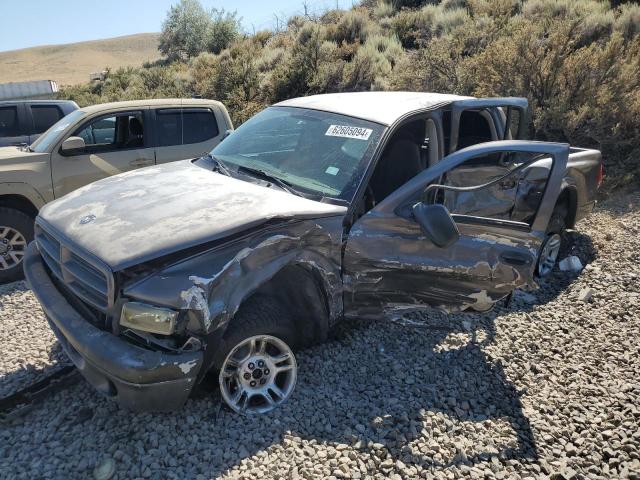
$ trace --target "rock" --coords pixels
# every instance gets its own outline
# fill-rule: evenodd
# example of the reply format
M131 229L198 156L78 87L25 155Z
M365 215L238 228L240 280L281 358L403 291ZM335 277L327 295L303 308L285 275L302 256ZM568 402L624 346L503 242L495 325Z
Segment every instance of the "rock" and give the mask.
M586 303L590 302L593 297L593 295L594 291L590 288L584 288L579 292L578 296L578 300L584 303Z
M94 468L93 475L95 480L107 480L111 479L115 472L116 468L115 461L111 458L105 458L99 465Z
M577 256L570 256L559 262L559 270L567 272L580 272L583 268L582 262L580 260Z

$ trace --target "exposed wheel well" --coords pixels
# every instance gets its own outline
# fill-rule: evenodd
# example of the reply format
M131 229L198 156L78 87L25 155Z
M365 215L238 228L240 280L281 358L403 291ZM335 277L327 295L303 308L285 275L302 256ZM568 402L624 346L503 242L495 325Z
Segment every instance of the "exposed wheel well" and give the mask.
M18 195L12 194L14 195L6 195L0 196L0 207L12 208L20 211L24 213L32 218L35 218L39 210L25 197Z
M321 280L310 270L300 265L292 265L284 268L251 295L265 295L273 298L281 304L291 316L295 325L300 346L307 346L317 341L325 340L328 331L329 319L329 309L327 297L321 284Z
M566 187L561 193L556 203L556 208L561 205L565 206L567 211L566 222L566 226L569 228L573 228L575 225L577 210L577 193L575 189L571 187Z

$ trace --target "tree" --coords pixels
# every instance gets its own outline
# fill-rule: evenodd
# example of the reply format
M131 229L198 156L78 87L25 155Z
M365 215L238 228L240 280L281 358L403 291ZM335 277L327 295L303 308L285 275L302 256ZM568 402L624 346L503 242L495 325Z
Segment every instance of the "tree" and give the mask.
M210 14L210 25L208 30L206 47L208 51L217 54L228 47L240 36L241 20L237 15L237 11L231 12L227 12L223 9L220 10L213 8Z
M198 0L181 0L179 4L172 6L163 24L159 45L159 50L170 60L180 59L185 60L196 56L205 50L207 35L211 26L211 16L202 6Z

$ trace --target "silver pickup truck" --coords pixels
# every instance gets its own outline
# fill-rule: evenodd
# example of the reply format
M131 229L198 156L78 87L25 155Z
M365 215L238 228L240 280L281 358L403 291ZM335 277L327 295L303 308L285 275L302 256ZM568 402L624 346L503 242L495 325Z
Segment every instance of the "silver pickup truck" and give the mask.
M74 110L56 123L29 146L0 148L0 283L14 280L22 276L22 261L27 243L33 239L33 221L39 209L46 203L98 179L141 167L201 156L209 152L233 126L225 107L218 101L191 99L160 99L156 100L120 102L96 105Z
M133 410L169 410L181 407L196 384L215 372L223 399L236 412L266 412L285 401L292 394L298 374L293 349L326 339L329 329L345 317L378 318L416 308L435 308L447 311L485 311L520 286L536 287L536 277L550 273L564 232L592 209L602 174L600 152L561 144L518 140L526 130L527 103L519 98L475 99L439 94L395 92L368 92L312 96L285 101L260 112L202 158L151 167L95 182L43 207L36 221L36 241L29 245L25 261L26 278L47 315L53 331L75 365L95 388Z

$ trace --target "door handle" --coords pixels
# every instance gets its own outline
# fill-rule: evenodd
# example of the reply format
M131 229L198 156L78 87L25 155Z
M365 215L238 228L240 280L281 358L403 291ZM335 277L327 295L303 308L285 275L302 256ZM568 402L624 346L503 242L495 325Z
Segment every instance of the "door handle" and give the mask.
M533 258L529 255L518 252L512 251L504 252L499 255L499 259L504 263L516 266L522 266L531 265Z

